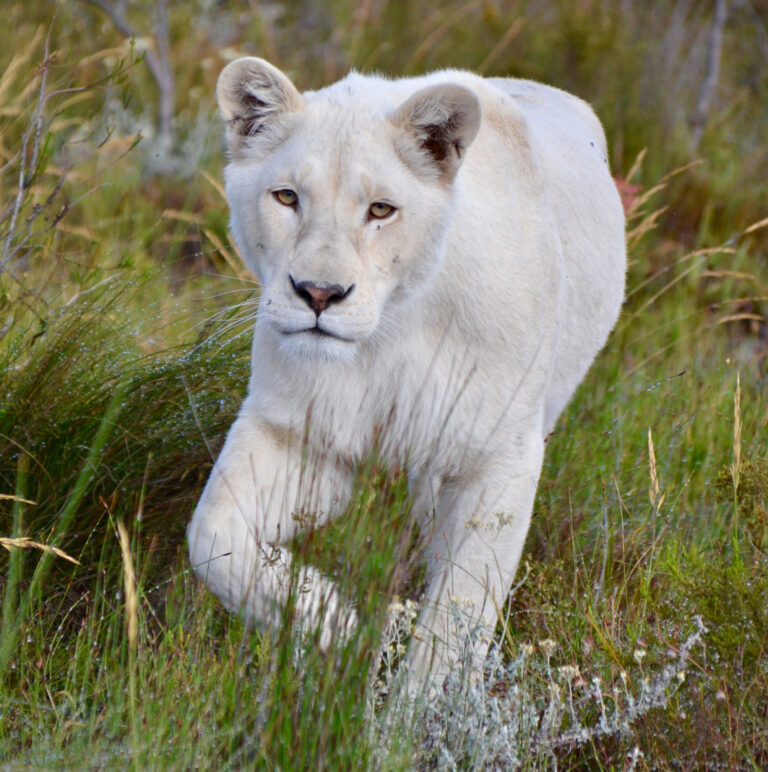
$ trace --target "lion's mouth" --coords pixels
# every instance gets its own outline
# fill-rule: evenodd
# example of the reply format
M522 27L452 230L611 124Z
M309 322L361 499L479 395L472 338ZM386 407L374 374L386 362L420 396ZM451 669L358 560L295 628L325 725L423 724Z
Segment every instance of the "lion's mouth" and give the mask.
M286 330L282 332L288 336L306 334L319 338L328 338L349 343L354 341L334 333L323 329L317 326L297 330Z

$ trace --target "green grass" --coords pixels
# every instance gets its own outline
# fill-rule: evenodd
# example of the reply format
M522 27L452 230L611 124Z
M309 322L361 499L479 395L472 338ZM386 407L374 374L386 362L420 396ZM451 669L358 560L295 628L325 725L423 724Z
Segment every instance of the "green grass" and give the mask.
M290 0L275 17L266 6L172 5L167 39L177 84L171 157L161 156L155 132L157 91L140 50L157 23L142 4L128 5L137 40L130 46L98 10L87 4L13 3L0 40L0 394L0 537L11 539L0 558L0 766L46 769L449 768L515 767L578 769L760 769L768 766L768 416L766 338L768 227L749 228L768 216L768 153L761 132L768 119L761 37L767 18L733 7L725 32L720 84L699 147L693 149L689 122L704 70L710 11L661 1L630 12L619 3L406 3L330 2L321 6ZM449 65L543 79L589 98L605 121L616 175L640 186L631 216L628 299L617 329L550 438L532 525L488 703L459 680L414 715L372 690L389 596L417 594L420 574L406 553L415 535L402 528L409 501L403 478L369 461L341 523L293 545L298 554L335 575L362 613L360 630L321 655L312 630L300 632L289 622L272 631L251 631L221 609L188 572L183 532L218 448L246 390L249 365L248 323L257 294L229 241L220 179L223 156L213 101L215 78L230 49L270 57L305 87L320 86L354 66L403 74ZM680 659L699 619L708 632ZM647 711L629 708L645 692L659 698ZM579 742L556 742L580 725L590 729ZM513 738L503 752L495 726L508 726ZM77 564L20 540L62 549ZM130 544L121 544L117 524L126 524Z

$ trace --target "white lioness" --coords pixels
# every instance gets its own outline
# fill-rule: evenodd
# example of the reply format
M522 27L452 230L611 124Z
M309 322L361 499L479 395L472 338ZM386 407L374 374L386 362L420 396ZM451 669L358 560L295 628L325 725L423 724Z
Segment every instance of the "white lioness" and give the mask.
M350 492L354 462L365 457L375 440L392 464L407 464L427 560L427 589L407 661L409 685L421 685L429 672L444 676L458 645L450 612L451 600L492 624L512 582L529 525L546 437L612 328L622 303L625 271L624 216L609 170L604 133L590 106L560 90L523 80L487 79L453 69L411 79L392 80L354 74L323 90L300 94L285 75L262 59L242 58L224 68L216 89L232 158L225 172L232 228L238 247L263 286L253 340L250 388L188 527L190 555L197 572L223 603L255 620L274 620L286 595L292 555L280 546L297 534L296 512L311 510L321 523L342 512ZM339 600L332 582L313 567L302 567L299 613L329 641ZM481 664L486 649L477 647L474 663Z

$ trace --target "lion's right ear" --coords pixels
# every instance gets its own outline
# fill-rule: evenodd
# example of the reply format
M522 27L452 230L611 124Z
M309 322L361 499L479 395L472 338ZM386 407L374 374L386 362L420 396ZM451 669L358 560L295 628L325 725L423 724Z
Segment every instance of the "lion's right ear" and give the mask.
M277 137L283 117L288 113L300 110L304 104L304 100L288 77L266 61L256 57L243 57L228 64L220 74L217 85L217 99L220 110L228 124L227 137L230 150L235 155L243 148L248 138L257 137L274 141Z

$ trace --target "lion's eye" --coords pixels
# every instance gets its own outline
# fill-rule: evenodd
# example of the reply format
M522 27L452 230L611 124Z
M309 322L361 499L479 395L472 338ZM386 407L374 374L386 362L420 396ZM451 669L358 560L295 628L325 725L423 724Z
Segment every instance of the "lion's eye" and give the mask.
M295 207L298 202L298 196L296 192L290 189L281 189L273 192L274 198L282 205L290 207Z
M375 219L384 219L391 216L397 209L393 206L384 202L373 202L369 208L369 215Z

